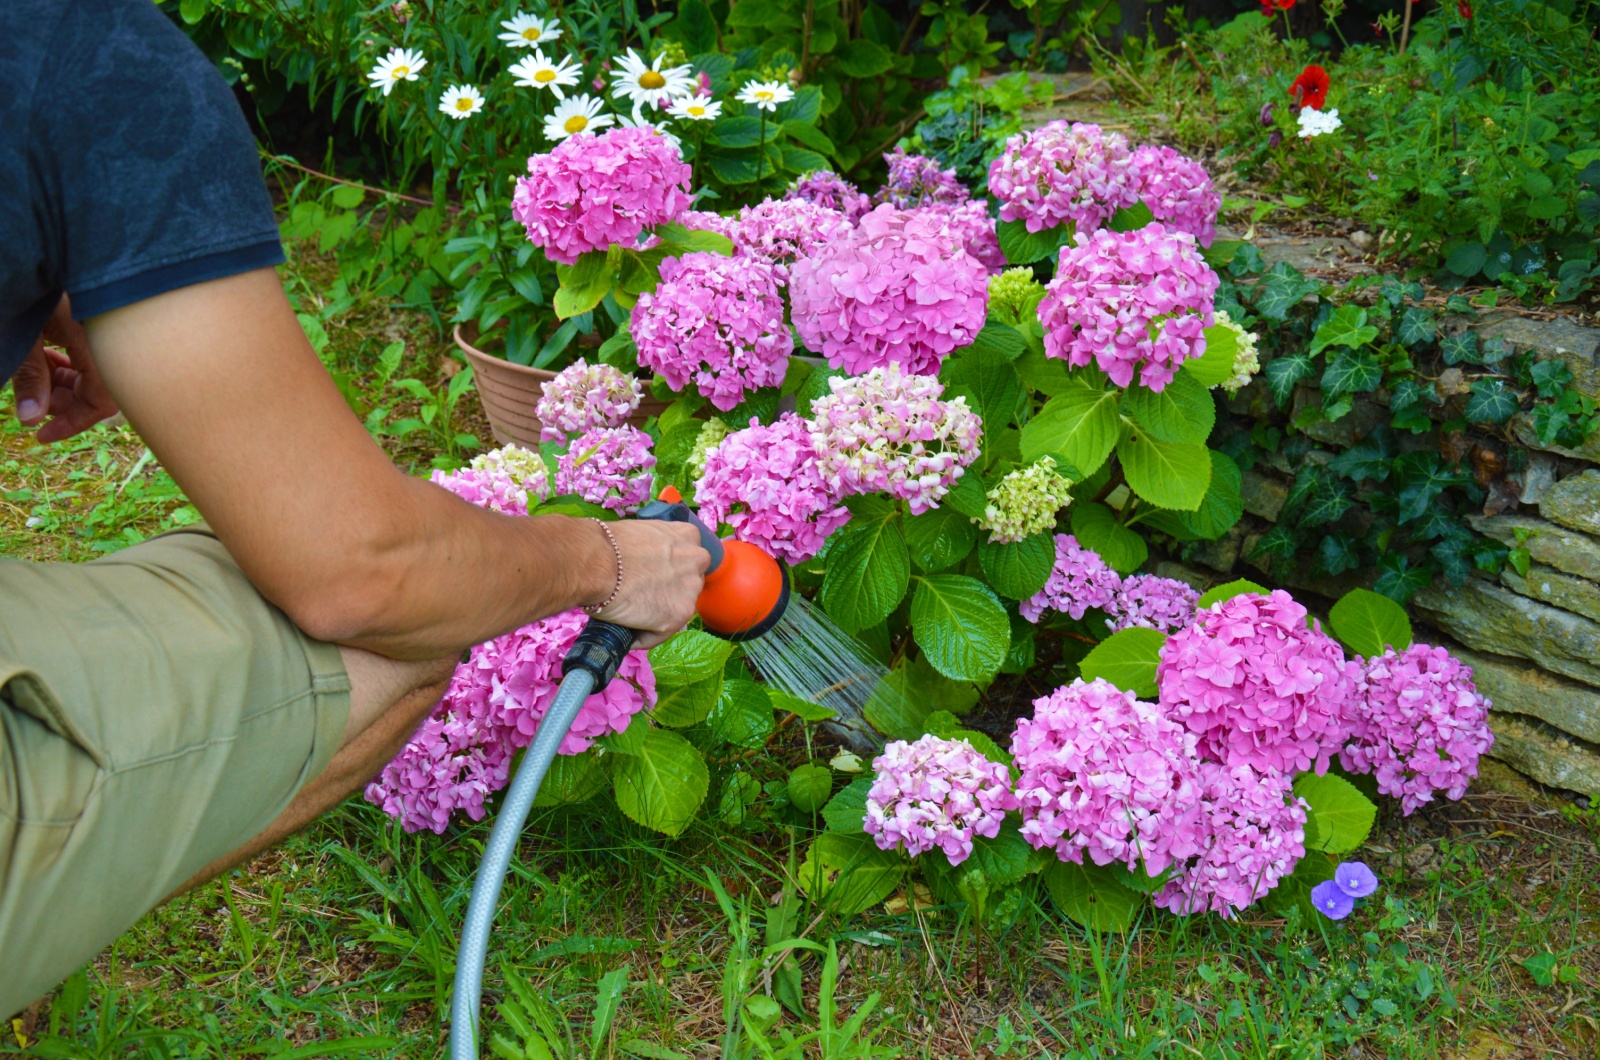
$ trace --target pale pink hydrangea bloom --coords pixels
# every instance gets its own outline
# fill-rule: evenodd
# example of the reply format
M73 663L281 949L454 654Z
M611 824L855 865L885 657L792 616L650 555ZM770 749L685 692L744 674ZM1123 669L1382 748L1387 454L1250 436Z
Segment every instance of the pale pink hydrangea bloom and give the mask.
M1090 608L1109 610L1121 583L1121 578L1096 551L1082 547L1072 534L1055 534L1056 560L1045 586L1033 596L1019 603L1019 612L1027 621L1037 624L1047 610L1066 613L1074 619L1081 619Z
M758 205L743 207L730 235L737 254L756 258L774 266L778 279L786 280L788 267L795 260L848 235L854 226L841 212L800 199L767 199Z
M1222 202L1202 164L1166 146L1145 145L1135 149L1132 156L1133 183L1139 199L1150 208L1155 220L1164 224L1171 230L1184 231L1195 237L1201 247L1210 247L1214 239L1216 219Z
M1005 221L1024 221L1029 232L1037 232L1070 222L1081 235L1102 228L1118 209L1134 205L1139 199L1133 182L1132 155L1125 137L1117 133L1105 133L1095 124L1052 121L1031 132L1010 137L1002 154L989 167L989 190L1001 202L1000 218Z
M1400 798L1403 814L1409 815L1440 791L1453 801L1462 798L1477 770L1478 760L1495 742L1488 724L1490 702L1475 688L1472 669L1450 655L1445 649L1418 643L1397 654L1391 649L1365 663L1366 694L1355 711L1352 738L1340 755L1343 766L1353 772L1374 774L1380 792Z
M994 838L999 832L1007 811L1018 807L1006 766L985 759L966 740L946 740L928 734L914 742L894 741L872 763L876 775L868 794L864 828L881 850L903 849L913 857L936 848L942 851L952 866L959 865L971 855L974 837Z
M1176 874L1154 898L1154 904L1180 915L1211 911L1227 919L1254 904L1291 872L1303 856L1308 804L1293 794L1290 777L1271 769L1257 770L1248 765L1227 766L1205 760L1199 764L1198 801L1201 854Z
M617 427L593 428L574 438L567 450L558 458L555 487L559 494L572 494L622 515L633 514L648 501L656 458L651 449L652 441L649 435L629 424Z
M940 218L883 205L863 217L853 231L794 263L790 271L792 319L806 347L825 356L831 365L854 375L895 361L912 374L935 375L948 353L972 342L984 325L988 298L987 273L982 263L967 253Z
M483 731L476 721L444 706L451 701L448 693L438 708L426 719L399 753L364 790L365 798L391 817L397 818L408 833L426 829L443 834L453 814L459 811L475 822L485 817L484 799L507 785L512 751L501 739L483 739Z
M695 497L703 520L713 527L723 523L733 528L735 536L792 565L815 556L831 533L849 521L850 513L824 481L806 420L787 412L772 426L761 426L755 418L747 428L731 433L705 455L703 474L696 486Z
M452 472L433 471L429 480L475 505L504 514L515 515L528 515L530 486L534 492L535 503L548 497L548 474L541 479L535 474L524 477L507 473L505 468L486 464L482 466L462 468Z
M942 401L943 385L933 376L907 375L896 362L855 376L829 378L831 393L813 402L810 426L823 478L839 496L886 491L909 502L914 515L935 507L980 453L981 418L967 406L964 396Z
M545 383L534 413L542 423L541 440L562 442L569 436L596 427L614 427L625 423L642 402L643 392L638 379L610 365L599 363L591 365L581 358Z
M738 405L748 391L782 383L794 340L784 321L783 301L774 267L754 257L729 257L706 252L694 252L663 261L657 290L641 294L631 313L631 328L641 366L655 372L677 391L691 383L717 408L726 411Z
M853 184L830 171L820 170L802 176L786 194L786 198L803 200L843 213L847 219L853 223L872 209L871 199Z
M1346 741L1362 682L1359 663L1347 661L1341 647L1316 626L1308 627L1306 610L1281 589L1268 595L1244 594L1199 611L1194 624L1172 636L1163 647L1157 673L1160 705L1200 737L1200 753L1230 766L1245 765L1292 774L1312 769L1321 774Z
M1182 581L1145 574L1136 574L1123 579L1120 588L1111 602L1107 624L1114 631L1137 627L1149 628L1170 633L1189 625L1194 619L1200 595L1193 587Z
M1088 684L1080 679L1034 701L1034 716L1018 720L1011 747L1020 776L1016 788L1024 822L1020 832L1036 848L1053 850L1060 860L1082 864L1085 851L1097 865L1119 864L1158 877L1175 860L1181 861L1202 852L1199 838L1204 827L1197 817L1197 770L1196 737L1155 707L1099 678Z
M644 229L674 220L690 206L689 183L692 172L675 147L649 128L614 128L597 135L581 132L561 142L548 153L528 159L529 176L518 179L512 206L513 217L525 226L529 240L542 248L553 262L574 264L583 253L616 245L634 246Z
M960 205L969 199L969 192L959 181L953 168L941 169L936 160L920 155L908 154L904 147L896 147L894 151L882 156L889 170L886 180L874 199L880 203L889 203L900 209L909 209L935 203L952 206Z
M914 210L919 214L937 219L966 250L984 266L990 275L996 275L1006 270L1008 263L999 246L995 219L990 217L986 200L967 200L955 205L938 202L931 202Z
M1205 350L1204 329L1214 322L1213 307L1219 279L1201 256L1193 236L1153 223L1138 231L1119 233L1104 230L1076 237L1073 245L1062 247L1056 274L1038 308L1046 353L1077 367L1095 363L1119 386L1130 386L1137 368L1141 384L1161 392L1184 361L1201 356Z

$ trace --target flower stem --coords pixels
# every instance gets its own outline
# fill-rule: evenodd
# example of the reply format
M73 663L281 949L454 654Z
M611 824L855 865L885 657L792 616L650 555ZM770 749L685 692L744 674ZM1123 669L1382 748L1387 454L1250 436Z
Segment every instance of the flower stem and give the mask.
M765 108L758 107L760 119L760 130L758 146L758 153L756 181L759 185L762 175L762 168L765 151L765 127L766 123Z

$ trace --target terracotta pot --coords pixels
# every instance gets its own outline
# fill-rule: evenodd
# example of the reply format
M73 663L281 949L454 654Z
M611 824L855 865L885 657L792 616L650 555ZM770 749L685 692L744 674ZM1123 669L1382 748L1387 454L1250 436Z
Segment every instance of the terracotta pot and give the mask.
M475 325L470 324L455 327L453 334L456 343L473 369L475 386L495 438L501 445L514 443L528 448L538 448L543 424L534 412L546 382L554 378L555 372L518 365L475 347L477 337ZM641 429L648 418L659 415L669 403L652 398L649 378L642 380L645 390L644 400L628 422Z

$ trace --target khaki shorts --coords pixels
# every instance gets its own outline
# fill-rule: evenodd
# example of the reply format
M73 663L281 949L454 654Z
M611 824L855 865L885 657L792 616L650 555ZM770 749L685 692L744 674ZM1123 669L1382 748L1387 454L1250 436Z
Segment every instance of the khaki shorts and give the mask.
M162 536L89 564L34 564L0 558L0 1021L29 1004L103 949L202 867L250 841L287 807L298 790L322 771L338 748L348 716L350 684L337 647L310 639L256 592L219 542L200 527Z

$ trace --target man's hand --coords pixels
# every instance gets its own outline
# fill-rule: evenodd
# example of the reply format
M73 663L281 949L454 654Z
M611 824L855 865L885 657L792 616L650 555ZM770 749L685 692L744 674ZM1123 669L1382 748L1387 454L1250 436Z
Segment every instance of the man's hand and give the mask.
M40 443L64 441L117 414L118 405L102 381L92 357L85 329L72 318L68 298L64 294L43 332L12 380L18 419L26 428L45 424L36 432Z
M637 631L636 647L650 649L683 628L694 615L694 604L711 558L694 527L683 523L625 520L606 524L614 536L623 562L623 577L617 596L597 617ZM601 554L614 563L609 547L602 542ZM615 585L615 566L610 569L611 581L602 584ZM609 586L600 598L590 603L598 603L611 593ZM596 526L595 537L602 536Z

